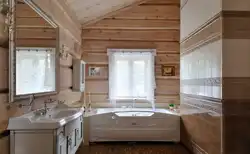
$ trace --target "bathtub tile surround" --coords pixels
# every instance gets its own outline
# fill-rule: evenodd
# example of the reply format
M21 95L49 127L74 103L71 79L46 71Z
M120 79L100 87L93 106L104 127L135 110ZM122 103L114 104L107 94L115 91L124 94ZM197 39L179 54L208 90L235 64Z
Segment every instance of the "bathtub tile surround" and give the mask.
M198 1L192 0L188 0L181 10L181 33L182 38L181 43L181 105L180 109L181 111L181 141L195 154L221 154L222 148L222 128L221 124L222 120L222 86L223 82L222 77L222 58L223 54L222 49L222 19L220 15L221 7L220 1L216 0L208 1L204 0ZM208 9L197 10L196 7L203 7ZM190 20L194 20L191 23Z
M183 143L196 154L199 150L203 154L219 154L221 146L221 136L222 132L221 131L221 108L222 108L221 104L220 99L214 100L213 101L204 97L200 98L196 96L188 96L182 93L181 98L181 113L182 117L181 132L181 138Z
M181 30L186 37L183 36L181 47L181 100L182 126L182 139L185 144L197 154L196 147L203 149L201 153L216 154L233 154L237 153L244 154L250 153L248 144L250 140L250 134L248 130L250 126L249 122L250 116L249 112L250 108L250 97L249 93L250 73L250 63L249 59L250 55L249 51L250 49L250 24L250 2L246 0L235 1L231 0L211 1L198 1L198 5L202 6L209 3L212 7L205 7L209 9L200 11L192 8L194 0L188 0L187 4L181 9L183 22ZM185 18L190 15L197 21L194 23L185 21ZM193 27L193 31L190 30L190 26ZM206 12L210 9L210 13ZM203 20L206 16L207 20Z

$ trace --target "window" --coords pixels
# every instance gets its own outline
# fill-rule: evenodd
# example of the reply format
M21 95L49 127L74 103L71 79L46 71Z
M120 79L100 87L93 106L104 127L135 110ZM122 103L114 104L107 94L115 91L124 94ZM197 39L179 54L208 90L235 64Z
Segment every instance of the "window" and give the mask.
M110 100L130 100L137 99L146 100L150 102L154 101L155 78L154 71L154 50L138 50L110 49L109 53L109 96Z

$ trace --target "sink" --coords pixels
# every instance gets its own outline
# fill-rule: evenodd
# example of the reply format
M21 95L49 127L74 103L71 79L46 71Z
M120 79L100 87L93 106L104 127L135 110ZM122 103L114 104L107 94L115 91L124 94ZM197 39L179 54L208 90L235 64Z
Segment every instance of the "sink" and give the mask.
M60 109L52 109L49 111L48 111L46 115L39 115L39 116L34 113L38 111L34 111L23 115L19 117L10 118L9 121L8 130L21 130L26 129L24 130L35 129L54 129L58 128L75 119L83 115L83 110L78 108L62 108L64 109L58 108Z
M50 118L57 119L58 119L66 117L71 116L77 113L79 111L75 110L64 110L60 111L56 113L49 115L50 116L52 117Z

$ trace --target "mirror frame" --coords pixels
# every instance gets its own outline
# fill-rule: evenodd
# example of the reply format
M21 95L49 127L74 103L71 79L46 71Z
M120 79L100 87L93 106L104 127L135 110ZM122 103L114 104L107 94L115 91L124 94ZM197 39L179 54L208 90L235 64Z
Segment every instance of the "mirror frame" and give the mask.
M55 95L58 94L59 90L59 83L60 83L59 79L60 67L59 46L59 27L56 22L53 21L50 16L49 16L39 7L32 1L34 0L24 0L25 3L29 6L45 20L56 30L56 48L55 50L56 54L55 58L56 63L55 68L55 91L47 92L34 93L22 95L16 95L16 47L15 43L16 39L16 5L18 0L10 0L9 3L10 7L9 8L9 24L10 22L9 29L9 102L13 102L29 98L33 96L36 98L38 97Z

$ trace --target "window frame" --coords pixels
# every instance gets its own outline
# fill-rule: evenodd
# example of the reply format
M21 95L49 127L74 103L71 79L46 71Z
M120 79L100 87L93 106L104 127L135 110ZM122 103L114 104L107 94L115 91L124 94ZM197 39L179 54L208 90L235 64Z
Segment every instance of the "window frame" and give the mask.
M156 50L154 49L108 49L108 54L109 56L115 52L116 53L120 53L118 52L125 53L125 52L130 53L134 52L139 53L148 52L152 54L152 56L156 56ZM145 61L145 58L141 58L141 59L137 57L131 59L131 57L127 58L128 57L124 57L124 60L127 60L132 62L133 63L135 61L144 61L146 62L145 65L146 66L145 69L147 69L147 67L153 67L154 85L153 89L155 90L156 87L155 82L155 66L154 68L155 62L154 64L155 58L153 58L152 66L148 66L146 65L151 65L147 63L147 60ZM117 97L116 96L115 101L120 102L127 101L138 100L142 102L148 101L147 98L147 96L143 97L144 98L136 97L136 98L132 96L132 97L125 98ZM110 78L110 65L111 63L109 59L109 83L112 78ZM109 94L108 92L109 98L109 100L115 100L112 98L110 98L110 94L111 92L109 87ZM130 72L133 71L133 66L131 71L130 69ZM147 92L146 88L147 86L145 88L145 92ZM153 91L153 96L155 96L154 92ZM145 82L147 79L148 78L145 78ZM109 85L110 87L110 84Z

